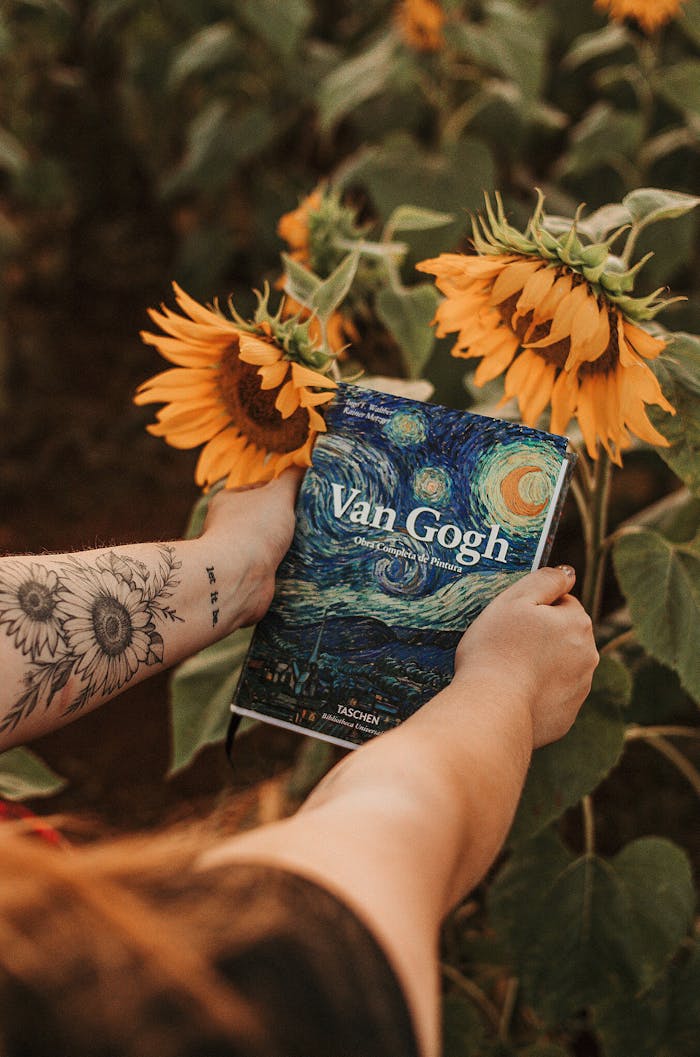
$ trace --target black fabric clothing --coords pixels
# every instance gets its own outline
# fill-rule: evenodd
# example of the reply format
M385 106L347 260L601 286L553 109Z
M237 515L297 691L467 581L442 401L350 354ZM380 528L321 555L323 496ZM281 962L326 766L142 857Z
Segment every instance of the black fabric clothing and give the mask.
M215 871L220 878L220 891L231 899L232 930L216 963L235 988L256 1007L271 1036L270 1057L418 1057L418 1048L404 994L386 955L368 928L344 902L312 881L281 869L266 866L237 864Z
M223 1034L209 1025L187 995L171 985L166 974L154 973L139 951L90 912L90 901L59 889L53 899L16 924L38 955L38 971L30 981L0 969L0 1054L4 1057L420 1057L409 1011L398 979L377 939L345 903L318 884L278 867L233 863L211 869L187 868L177 874L165 869L160 877L134 875L124 883L142 906L153 910L161 927L204 959L242 1001L263 1038L252 1041L244 1031Z

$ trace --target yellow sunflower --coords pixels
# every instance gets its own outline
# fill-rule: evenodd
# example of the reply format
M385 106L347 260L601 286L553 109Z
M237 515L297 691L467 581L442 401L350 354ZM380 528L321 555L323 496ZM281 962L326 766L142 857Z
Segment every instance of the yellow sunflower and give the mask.
M634 18L645 32L652 33L679 14L681 7L685 0L595 0L595 6L603 11L608 13L611 18L617 21L622 21L627 18Z
M402 38L409 47L417 51L430 52L438 51L444 46L443 28L445 20L445 13L440 3L435 0L402 0L395 7L395 20Z
M524 424L535 426L547 405L551 405L550 430L563 434L573 416L577 419L590 457L597 458L599 442L618 465L621 451L630 445L631 433L652 444L667 447L668 442L649 421L644 405L653 404L675 414L646 362L661 354L666 344L633 322L600 284L604 277L598 264L595 283L554 254L552 260L538 252L482 252L495 249L495 238L491 244L480 241L481 251L475 256L451 253L419 263L418 269L436 275L436 284L445 296L435 315L438 337L457 332L458 338L451 352L455 357L480 358L474 382L480 386L505 372L505 400L516 397ZM626 306L635 299L619 296ZM650 297L642 302L649 313Z
M278 476L288 465L310 465L314 438L327 427L316 407L330 400L337 383L289 356L297 346L313 350L306 327L266 315L266 303L262 301L256 324L226 318L222 313L202 306L173 283L176 299L182 315L165 308L149 311L152 321L165 333L142 332L143 341L154 346L164 358L177 365L142 383L134 398L135 404L164 403L148 430L174 447L186 449L204 445L195 472L196 483L206 489L224 478L227 489L262 482Z

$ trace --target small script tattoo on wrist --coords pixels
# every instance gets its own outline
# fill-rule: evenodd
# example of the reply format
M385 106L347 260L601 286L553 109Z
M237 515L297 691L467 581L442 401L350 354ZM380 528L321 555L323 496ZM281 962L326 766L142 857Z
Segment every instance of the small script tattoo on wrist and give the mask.
M107 696L122 688L141 667L163 662L165 642L156 625L185 621L166 603L180 582L176 572L181 568L173 547L164 544L157 547L157 564L152 568L137 559L110 550L91 560L71 555L46 564L39 561L4 561L0 575L0 625L29 662L21 695L0 722L0 732L13 730L40 705L48 709L54 697L73 676L79 679L82 687L65 708L64 715L80 711L93 696Z
M220 612L218 606L218 591L215 587L216 581L215 571L213 566L207 566L206 571L210 588L210 602L212 609L212 627L217 627Z

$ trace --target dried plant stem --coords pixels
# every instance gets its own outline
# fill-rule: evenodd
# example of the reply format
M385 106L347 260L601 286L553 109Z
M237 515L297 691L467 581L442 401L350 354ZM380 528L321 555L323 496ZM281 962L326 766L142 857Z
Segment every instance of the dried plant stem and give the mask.
M674 746L661 735L647 732L644 739L674 765L681 775L685 777L700 798L700 773L690 761Z
M581 801L581 805L583 820L585 853L588 855L593 855L595 851L595 822L592 799L590 795L585 795Z
M600 650L601 655L609 653L627 644L636 640L636 631L633 627L616 636L603 646Z
M499 1022L498 1035L499 1040L504 1044L508 1042L510 1025L514 1011L519 985L518 977L511 977L508 981L506 992Z
M454 984L460 990L470 998L484 1016L495 1031L499 1031L501 1019L501 1012L498 1008L478 986L452 966L442 963L441 968L442 974Z

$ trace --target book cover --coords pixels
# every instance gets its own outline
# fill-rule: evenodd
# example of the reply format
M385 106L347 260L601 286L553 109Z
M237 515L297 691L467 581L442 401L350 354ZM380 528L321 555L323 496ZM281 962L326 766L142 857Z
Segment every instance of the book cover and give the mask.
M317 437L312 466L306 473L297 503L297 524L292 546L279 569L273 605L255 630L232 707L233 713L285 726L352 748L401 722L447 684L452 676L454 651L465 629L491 600L517 578L546 562L573 462L566 439L512 423L342 384L327 413L328 432Z

